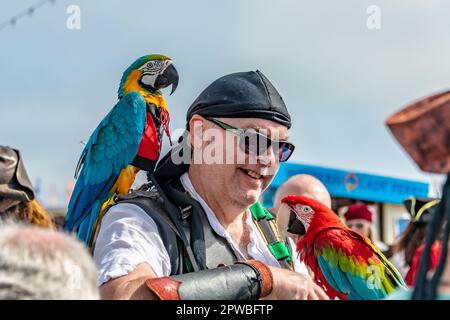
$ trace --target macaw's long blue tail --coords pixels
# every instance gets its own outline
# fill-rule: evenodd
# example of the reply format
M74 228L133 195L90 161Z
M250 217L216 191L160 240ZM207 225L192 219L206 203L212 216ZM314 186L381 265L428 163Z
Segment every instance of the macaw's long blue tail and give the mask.
M78 180L72 195L65 221L64 230L72 232L76 232L78 239L89 245L89 241L96 221L100 213L102 203L107 200L110 195L110 191L116 180L118 175L113 175L107 182L90 185L84 185L82 175ZM93 198L92 195L99 195L99 198Z
M94 226L96 221L100 214L101 207L101 203L97 200L92 207L91 211L90 211L86 217L80 224L77 231L77 238L81 241L88 245L90 244L90 241Z

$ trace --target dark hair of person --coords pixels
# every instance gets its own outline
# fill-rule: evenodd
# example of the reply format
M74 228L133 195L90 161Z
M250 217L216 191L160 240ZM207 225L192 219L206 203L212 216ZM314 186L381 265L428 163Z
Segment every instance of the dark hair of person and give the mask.
M426 241L425 246L419 266L415 285L412 297L413 300L427 300L436 299L437 293L437 289L447 257L449 235L450 231L450 173L449 173L443 189L442 199L438 206L426 233ZM444 226L442 244L442 248L438 264L433 275L430 279L427 277L430 265L430 255L432 246L438 237L442 226Z
M426 226L428 226L424 223L410 222L405 229L397 243L392 246L392 255L404 250L404 256L406 264L410 266L414 257L416 250L424 243Z

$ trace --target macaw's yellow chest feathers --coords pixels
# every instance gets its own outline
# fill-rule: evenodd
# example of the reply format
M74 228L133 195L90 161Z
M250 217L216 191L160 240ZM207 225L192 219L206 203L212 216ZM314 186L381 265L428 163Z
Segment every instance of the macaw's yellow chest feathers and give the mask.
M135 91L141 94L144 98L147 104L153 104L165 110L167 110L166 102L162 94L158 91L152 93L147 90L140 85L139 81L142 76L142 71L138 69L131 71L124 84L123 89L125 95L130 92Z

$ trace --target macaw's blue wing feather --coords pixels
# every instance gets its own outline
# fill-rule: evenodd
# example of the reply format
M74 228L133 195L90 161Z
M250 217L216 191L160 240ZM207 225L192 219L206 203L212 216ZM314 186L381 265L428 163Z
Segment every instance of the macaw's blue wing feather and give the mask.
M328 257L318 256L318 262L322 272L324 276L327 281L336 291L341 292L345 294L349 293L351 289L351 285L348 280L341 272L337 272L339 267L335 262L334 259L328 260Z
M315 254L321 270L325 279L334 290L345 295L349 299L365 300L370 299L380 299L384 298L404 283L390 276L396 271L395 268L385 263L384 256L361 236L351 231L340 229L331 229L322 233L317 239L315 246Z
M138 92L130 92L121 99L102 121L92 134L84 149L77 165L76 174L78 178L70 200L64 228L70 231L75 231L83 222L84 226L95 220L95 215L99 214L99 204L105 200L123 168L129 165L136 156L145 126L146 116L146 104L144 99Z
M387 293L380 287L377 288L375 284L376 280L372 280L364 275L348 272L343 272L339 265L333 266L324 256L318 257L318 262L326 280L336 291L344 294L349 300L366 300L381 299L387 296Z

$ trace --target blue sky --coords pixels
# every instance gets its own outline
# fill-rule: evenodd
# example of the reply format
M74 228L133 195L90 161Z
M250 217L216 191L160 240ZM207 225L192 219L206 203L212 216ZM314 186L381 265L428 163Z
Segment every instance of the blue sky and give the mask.
M292 161L424 181L430 181L430 176L422 174L392 138L384 124L387 117L408 103L428 94L450 88L450 2L443 0L381 0L311 1L289 0L194 0L190 1L176 0L157 1L139 0L122 1L116 0L56 0L55 5L45 4L31 17L24 17L15 26L0 31L0 143L16 147L22 151L26 166L34 182L41 178L43 203L63 203L66 184L71 181L76 163L83 146L79 141L86 140L99 122L117 101L117 88L122 72L135 58L148 53L163 53L172 57L180 74L180 83L176 93L167 99L172 116L171 129L183 127L185 112L194 99L210 82L227 73L259 69L270 79L279 90L292 113L293 125L290 135L297 148ZM4 1L0 5L0 23L36 2L36 0ZM81 30L66 29L67 8L72 3L81 8ZM381 10L381 30L369 30L366 26L368 5L377 5Z

